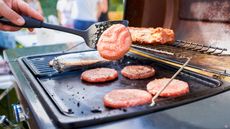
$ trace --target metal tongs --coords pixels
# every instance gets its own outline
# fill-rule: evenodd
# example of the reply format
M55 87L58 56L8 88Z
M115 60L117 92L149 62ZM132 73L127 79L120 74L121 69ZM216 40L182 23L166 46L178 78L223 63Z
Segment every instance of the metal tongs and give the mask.
M80 36L84 39L87 46L91 48L96 49L96 45L102 33L113 24L122 24L126 26L128 26L128 22L127 20L113 21L108 21L98 22L92 25L86 30L80 30L68 28L56 25L45 23L36 19L23 15L21 16L25 19L25 24L21 26L18 26L14 24L5 18L4 17L0 17L0 23L2 23L8 25L20 27L29 28L44 28L56 30L73 34Z
M155 96L154 94L154 97L152 99L152 104L151 102L150 106L155 106L156 102L155 104L155 101L158 97L164 90L165 88L166 90L166 87L174 80L172 79L176 79L175 78L185 67L189 62L191 59L191 57L188 57L187 60L181 67L171 78L166 85L159 90Z

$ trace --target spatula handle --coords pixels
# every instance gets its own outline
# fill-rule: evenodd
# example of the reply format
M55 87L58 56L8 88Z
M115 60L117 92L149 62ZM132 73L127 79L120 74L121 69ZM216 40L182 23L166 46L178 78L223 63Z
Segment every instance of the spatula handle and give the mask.
M70 33L81 36L81 37L85 38L86 32L86 31L74 29L64 27L56 25L49 24L45 23L42 21L35 19L34 18L23 15L21 16L24 18L25 22L25 24L21 26L16 25L7 19L3 17L0 17L0 23L2 23L8 25L19 27L28 28L46 28L60 31Z
M21 26L16 25L7 19L3 17L0 17L0 23L2 23L8 25L19 27L28 28L41 28L42 26L43 21L42 23L42 21L35 19L34 18L23 15L22 16L25 21L25 24Z

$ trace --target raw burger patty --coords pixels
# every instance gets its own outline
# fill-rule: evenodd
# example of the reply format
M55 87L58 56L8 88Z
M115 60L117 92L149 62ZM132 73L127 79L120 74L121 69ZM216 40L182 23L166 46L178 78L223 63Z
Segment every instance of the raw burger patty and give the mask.
M121 24L116 24L114 25L113 25L104 31L100 37L98 42L97 45L97 50L98 50L100 55L104 58L110 60L115 60L119 59L124 56L126 52L128 52L132 43L131 35L130 34L128 28Z
M121 72L122 75L130 79L142 79L151 77L155 74L155 70L151 67L150 66L134 65L129 65L131 66L127 66L122 69Z
M172 30L165 28L158 27L156 28L152 28L136 27L128 27L129 30L131 34L132 40L132 41L136 43L151 44L162 44L169 43L169 44L174 42L175 38L175 34L174 34L173 30Z
M117 89L119 90L114 90L108 93L104 96L104 104L106 107L115 108L123 108L135 106L147 104L147 103L151 103L152 95L146 91L137 89Z
M174 97L181 96L189 92L189 88L188 83L180 80L174 79L166 88L160 95L162 97ZM152 81L147 84L147 88L148 92L152 93L154 95L164 86L167 84L170 79L168 78L164 78L160 79L156 79Z
M118 76L118 72L116 70L108 68L94 68L96 69L92 69L84 71L81 75L81 79L88 82L104 82L113 80L117 78Z

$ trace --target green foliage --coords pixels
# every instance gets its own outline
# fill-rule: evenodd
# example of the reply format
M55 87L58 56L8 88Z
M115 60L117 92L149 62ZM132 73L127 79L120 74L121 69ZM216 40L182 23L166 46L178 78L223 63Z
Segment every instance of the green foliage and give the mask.
M53 15L57 15L56 12L57 14L56 7L57 0L40 0L41 5L43 10L43 12L46 17L52 14Z
M124 9L124 5L123 0L109 0L109 11L123 11Z

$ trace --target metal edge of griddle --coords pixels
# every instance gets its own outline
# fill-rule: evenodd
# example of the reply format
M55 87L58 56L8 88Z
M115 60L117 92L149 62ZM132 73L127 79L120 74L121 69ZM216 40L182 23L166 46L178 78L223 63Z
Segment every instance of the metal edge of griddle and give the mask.
M35 92L39 99L45 107L50 107L48 108L44 108L49 114L50 118L54 119L58 121L57 124L64 123L69 123L69 121L73 121L75 120L71 115L67 114L62 114L62 113L57 107L57 106L49 96L45 90L38 81L38 79L33 76L33 75L29 69L29 67L24 63L23 58L26 58L27 56L24 57L20 57L16 60L18 61L20 67L24 73L25 76L29 82L30 85L34 85L30 87L35 91ZM61 114L61 118L60 116ZM51 115L53 116L50 116Z
M34 77L33 77L31 73L29 72L28 67L24 66L25 67L21 66L24 72L26 72L27 76L27 78L29 78L31 84L37 85L32 89L35 89L36 90L38 95L43 97L38 97L41 98L42 98L42 100L46 106L47 107L53 109L48 109L48 111L52 113L58 121L59 123L57 124L66 124L64 125L59 125L62 126L69 126L68 123L74 122L75 126L79 127L83 126L87 126L90 122L90 125L107 122L115 120L124 119L136 116L138 116L154 112L167 109L173 107L181 105L188 103L214 95L224 91L230 88L230 87L225 85L228 85L224 82L221 87L216 88L216 91L212 90L213 93L209 95L205 95L197 97L194 99L193 97L193 100L185 100L178 103L179 102L175 103L174 104L164 108L156 109L149 109L144 111L136 112L130 112L127 114L121 114L116 116L112 116L103 118L99 118L95 120L90 119L86 120L83 121L85 122L76 122L76 120L75 118L63 115L60 111L51 107L56 107L56 105L54 105L53 101L49 99L48 100L46 99L48 97L49 98L45 92L40 92L41 90L45 91L44 90L38 82L35 82L38 80ZM23 65L25 65L25 63L21 60L23 59L19 59L19 63ZM204 75L196 74L199 76L203 76ZM44 96L46 97L45 99ZM52 103L51 105L49 104ZM69 119L66 119L67 118Z
M53 100L51 95L50 97L50 93L47 93L47 94L54 103L56 107L57 106L58 109L67 116L72 116L71 110L68 109L62 102L58 102L54 101L54 98ZM35 70L30 70L31 68L28 64L28 63L24 62L29 60L24 60L28 57L23 57L18 60L22 60L25 65L27 65L25 66L29 68L28 69L31 73ZM37 78L41 77L39 78L43 77L47 77L46 78L48 77L44 75L45 76L35 76L35 80L37 81L39 85L42 85L39 79ZM46 92L48 92L43 86L42 89ZM67 74L69 73L64 73ZM59 103L61 104L58 104Z
M229 83L223 82L221 80L222 84L222 85L214 90L208 95L201 95L195 98L188 100L183 100L179 102L174 103L169 106L163 108L161 107L157 108L155 107L151 107L147 110L144 110L136 112L135 111L117 115L115 116L104 116L102 115L95 119L93 119L89 117L87 120L86 116L84 121L78 121L80 120L75 118L77 117L72 117L63 115L57 108L53 108L57 106L53 104L51 99L47 99L47 97L49 98L45 92L40 92L44 90L36 80L29 71L27 67L25 66L20 66L27 75L27 79L29 79L30 83L34 83L34 88L32 87L36 92L38 96L43 96L38 98L43 102L44 106L48 107L49 108L45 108L48 113L49 111L49 114L50 118L54 119L55 123L62 128L66 128L79 127L84 127L103 123L121 120L140 116L145 115L159 111L162 111L168 109L186 104L200 100L220 93L230 89L230 87ZM22 65L24 64L22 60L20 58L18 62ZM204 75L200 75L198 76L202 76Z
M142 57L145 57L150 59L155 60L166 63L167 64L174 65L172 66L179 67L184 63L176 60L172 60L167 58L165 58L162 56L161 56L154 54L141 50L133 48L129 51L132 53L138 55ZM186 66L189 66L184 68L187 69L188 69L194 72L197 72L201 74L210 76L215 77L213 76L217 77L220 77L225 76L226 78L230 78L230 73L222 72L212 69L207 69L193 65L189 64Z

